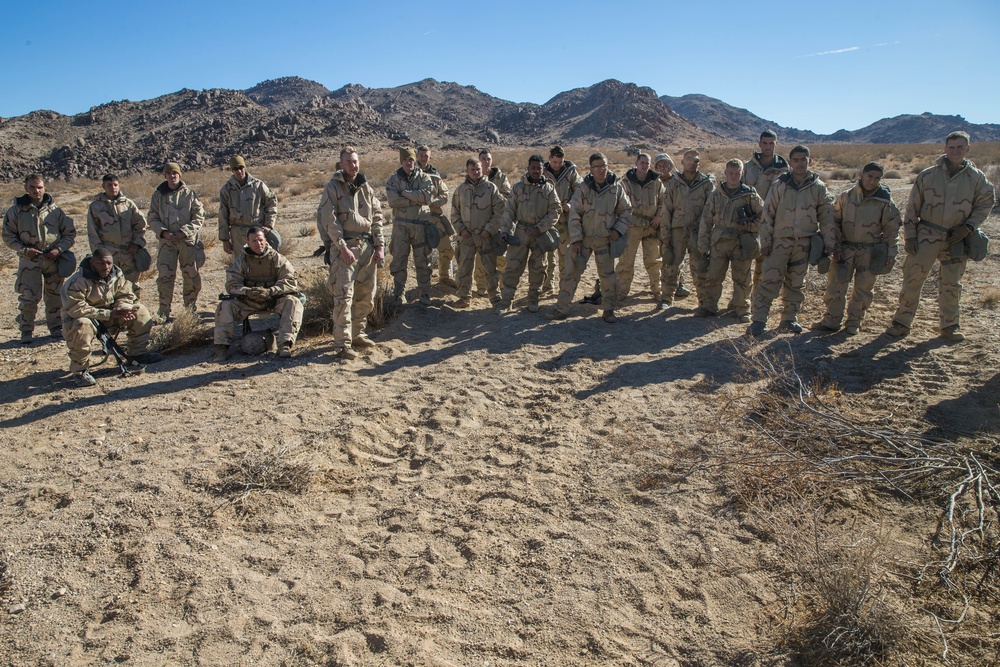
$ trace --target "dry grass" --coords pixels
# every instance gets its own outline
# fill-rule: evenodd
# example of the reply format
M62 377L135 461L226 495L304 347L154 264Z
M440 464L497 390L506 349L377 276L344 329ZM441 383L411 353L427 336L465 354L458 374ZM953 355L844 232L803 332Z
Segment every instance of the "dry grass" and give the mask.
M995 286L986 289L980 297L980 305L985 308L996 310L1000 305L1000 287Z
M380 330L388 326L398 314L400 306L392 299L393 280L388 268L389 264L389 257L386 257L384 265L378 269L373 311L368 317L369 324L376 330Z
M154 328L151 339L150 349L163 352L173 352L205 344L211 339L212 324L202 322L196 314L186 309L182 309L176 316L170 324L158 326Z
M316 236L318 232L317 228L313 225L302 224L299 228L297 233L300 238L303 238L312 236Z
M335 302L332 288L327 280L328 272L324 266L298 275L299 289L306 295L306 299L301 330L323 334L331 332L333 311Z
M251 500L254 495L266 492L283 492L297 494L303 494L311 487L317 473L317 466L308 459L305 453L293 451L283 446L276 446L257 452L246 452L239 462L230 466L221 477L214 490L217 494L228 497L225 504L234 505L239 513L244 514L250 512L252 507Z

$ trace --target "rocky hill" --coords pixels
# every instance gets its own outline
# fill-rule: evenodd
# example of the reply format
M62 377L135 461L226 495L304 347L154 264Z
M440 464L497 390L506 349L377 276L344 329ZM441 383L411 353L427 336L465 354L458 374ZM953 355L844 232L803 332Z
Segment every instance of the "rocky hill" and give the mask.
M854 131L840 130L824 138L828 141L859 143L940 143L949 132L959 130L968 132L974 141L1000 141L1000 124L975 124L958 115L937 115L926 112L918 115L903 115L882 119L866 127Z
M698 126L728 139L743 141L757 142L762 131L768 129L774 131L782 144L791 143L816 142L821 137L813 132L784 127L756 115L746 109L733 106L715 98L699 94L690 94L680 97L662 96L658 98L679 115Z

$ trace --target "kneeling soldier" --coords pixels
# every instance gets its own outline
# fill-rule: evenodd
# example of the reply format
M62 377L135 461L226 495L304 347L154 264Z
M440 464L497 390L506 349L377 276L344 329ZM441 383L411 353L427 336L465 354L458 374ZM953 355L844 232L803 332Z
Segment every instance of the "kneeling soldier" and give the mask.
M248 230L246 247L227 270L225 292L233 298L221 300L216 311L214 334L215 351L214 362L225 362L234 334L234 325L254 313L275 312L280 315L280 324L277 333L279 356L286 358L291 357L294 343L302 321L303 305L296 293L298 289L294 268L285 258L267 244L264 230L259 227L252 227Z
M759 217L763 209L763 202L753 187L741 183L743 164L739 159L728 160L725 169L725 182L711 194L702 214L697 246L702 255L709 257L708 269L699 292L700 304L695 314L704 317L718 315L718 304L727 271L731 266L733 290L728 309L743 322L750 322L750 278L752 264L760 245L756 238L759 228Z
M528 311L537 313L539 295L545 276L546 252L537 245L536 240L551 229L558 220L561 212L560 200L552 183L543 177L543 157L536 154L530 157L526 174L515 184L506 204L501 231L506 236L516 236L518 242L509 246L507 253L507 264L503 274L503 285L499 310L503 311L510 307L519 281L527 264L529 274Z
M89 371L92 344L97 337L97 323L103 323L112 337L123 329L127 331L126 352L130 361L140 364L154 363L163 359L162 355L148 351L150 332L153 322L148 310L140 304L133 290L133 285L113 262L112 251L99 246L93 254L82 261L79 270L64 283L61 290L65 339L70 360L70 372L74 374L74 381L78 387L92 386L97 383Z
M352 359L357 357L356 349L373 347L374 343L364 333L367 317L373 311L378 265L384 262L384 248L381 204L360 169L358 153L349 145L340 152L341 169L334 174L326 186L320 203L318 215L321 237L331 254L329 280L334 293L333 331L336 353L341 358Z
M874 299L873 290L878 275L888 273L894 265L898 250L897 237L902 222L900 213L893 200L889 188L879 185L884 171L878 163L872 162L864 166L861 176L854 187L838 196L834 203L834 218L839 248L839 261L829 273L825 296L826 312L823 318L812 326L814 330L837 331L844 316L847 291L853 277L854 284L845 327L847 335L857 335L866 311Z

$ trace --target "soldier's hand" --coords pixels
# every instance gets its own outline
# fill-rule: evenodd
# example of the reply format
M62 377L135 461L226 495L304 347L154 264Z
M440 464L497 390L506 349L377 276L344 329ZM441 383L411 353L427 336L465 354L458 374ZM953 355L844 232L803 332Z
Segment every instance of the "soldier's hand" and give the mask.
M885 272L887 273L891 272L895 265L896 261L896 257L892 257L887 259L885 267Z
M138 250L140 247L138 244L132 243L127 247L127 252L132 255L136 254Z
M29 259L33 260L38 258L42 256L43 252L35 248L28 247L24 251L24 255Z
M835 249L829 249L825 249L825 254L831 258L831 262L835 263L839 262L840 258L840 253Z
M349 266L353 265L357 260L356 256L350 248L346 246L341 246L338 253L340 260Z
M568 202L564 202L560 205L562 206L562 211L566 213L570 212L570 205Z
M486 239L490 239L492 235L490 233L487 229L483 229L480 233L481 238Z
M576 255L580 255L582 252L582 241L576 241L571 244L571 252Z
M244 288L243 296L251 300L258 301L262 301L268 299L268 289L263 287L251 287L249 288Z
M918 250L918 243L917 238L913 237L914 238L906 238L904 247L907 254L913 256L917 254Z
M657 214L657 216L654 216L650 223L650 227L654 230L658 230L660 223L660 218Z
M458 235L462 238L467 238L471 237L471 232L468 231L468 229L463 229Z
M136 319L136 312L132 306L120 306L113 309L110 316L114 319L119 319L125 321L130 321Z
M234 246L230 240L223 240L223 247L224 251L228 254L233 254Z
M961 242L974 231L973 225L963 224L949 230L948 235L948 243L953 244Z
M761 246L761 250L760 252L761 256L766 257L770 255L773 248L769 245L765 246Z
M381 266L384 262L385 256L385 251L384 246L376 246L374 253L373 258L377 266Z
M541 234L537 227L532 227L527 235L529 242L534 242Z
M613 242L614 241L618 240L621 236L621 234L616 230L612 230L610 234L610 238Z
M59 256L60 252L57 248L53 248L42 254L46 259L53 260Z

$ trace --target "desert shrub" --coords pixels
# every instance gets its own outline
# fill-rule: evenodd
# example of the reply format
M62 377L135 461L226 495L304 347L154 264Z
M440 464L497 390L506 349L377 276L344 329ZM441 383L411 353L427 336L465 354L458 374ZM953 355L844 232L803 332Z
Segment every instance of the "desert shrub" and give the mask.
M324 267L299 274L298 279L300 289L306 296L306 302L304 307L302 327L303 330L317 333L329 333L331 329L333 312L335 302L333 290L328 281L328 270Z
M393 286L393 280L388 268L390 259L387 256L384 265L377 270L376 287L373 312L368 316L368 322L374 329L379 330L388 326L399 313L399 304L392 298Z
M884 178L889 179L900 179L904 176L898 171L896 170L889 170L884 173Z
M982 307L990 309L997 309L1000 305L1000 287L994 287L996 286L985 289L980 300Z
M202 322L196 313L183 308L170 323L155 327L151 335L150 349L163 352L173 352L205 344L210 340L213 325L209 322Z
M842 169L835 169L828 172L827 176L829 180L851 181L856 179L856 172L852 170Z
M302 224L298 229L298 237L305 237L314 236L318 233L317 229L314 225Z
M251 500L255 495L267 492L281 492L297 494L305 493L311 486L317 473L317 466L308 459L305 453L291 450L283 446L275 446L258 451L245 453L238 462L228 466L213 489L216 494L227 497L227 503L235 506L240 513L249 513L252 509Z

